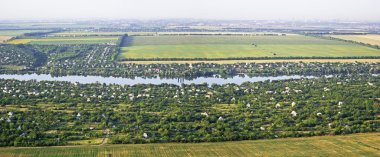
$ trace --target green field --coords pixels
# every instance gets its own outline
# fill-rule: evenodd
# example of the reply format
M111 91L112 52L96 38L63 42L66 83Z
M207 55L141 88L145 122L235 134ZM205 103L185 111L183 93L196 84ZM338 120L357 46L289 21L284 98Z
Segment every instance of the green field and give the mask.
M61 32L57 33L53 33L48 35L51 36L111 36L118 35L122 36L120 35L126 34L126 32Z
M48 45L53 44L51 45L58 44L94 44L111 43L115 44L119 38L117 37L60 37L62 38L56 37L50 37L46 38L25 38L12 40L7 43L14 44L37 44Z
M266 59L264 60L189 60L191 61L185 60L171 60L157 61L153 60L143 61L126 61L120 62L126 64L130 63L139 64L174 64L172 63L181 64L186 64L193 63L191 64L199 63L226 64L247 63L271 63L278 62L276 63L287 62L292 62L296 63L300 62L309 63L317 62L322 63L337 63L335 62L343 63L364 62L373 63L380 62L380 59Z
M111 36L109 35L115 36L120 35L127 34L131 36L144 36L163 35L186 35L195 34L199 35L203 34L212 35L220 35L224 34L224 35L228 34L243 35L262 35L268 33L273 34L277 34L281 35L282 33L262 32L116 32L99 32L93 31L95 32L85 31L64 31L66 32L62 32L49 34L49 36Z
M27 157L32 156L49 157L53 156L57 157L64 156L78 156L82 157L91 156L96 156L105 157L110 156L114 157L131 156L173 157L178 156L226 156L299 156L329 156L340 157L375 156L380 156L380 133L369 133L367 134L359 134L343 136L327 136L321 137L299 138L278 139L270 140L245 141L235 142L204 143L192 144L177 144L173 143L163 144L146 144L124 145L89 146L48 147L32 148L16 148L12 147L4 148L0 148L0 153L2 157L8 157L23 156Z
M187 36L183 35L177 36L131 36L123 43L124 47L122 48L123 52L121 56L124 58L219 58L242 57L278 57L299 56L311 57L315 56L320 57L359 56L380 56L380 50L350 43L339 41L328 40L298 35L276 36L199 36Z
M47 31L49 30L0 30L0 36L11 36L13 37L22 35L26 33L38 32L42 32Z

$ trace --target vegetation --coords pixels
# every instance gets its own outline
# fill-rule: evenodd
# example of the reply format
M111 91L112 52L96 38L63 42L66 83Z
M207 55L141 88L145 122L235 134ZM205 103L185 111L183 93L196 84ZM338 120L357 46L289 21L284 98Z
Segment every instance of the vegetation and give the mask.
M60 75L95 75L132 78L137 77L156 77L190 79L201 77L230 77L238 75L251 76L314 75L314 79L307 79L255 82L248 82L241 84L195 84L183 85L164 84L158 85L146 84L128 85L106 84L85 84L55 81L48 81L0 79L0 146L14 146L18 147L84 145L170 143L161 146L174 150L161 156L176 154L181 155L208 156L217 154L221 156L247 156L257 149L268 148L272 151L257 153L257 155L271 155L276 152L274 143L279 143L289 155L302 156L297 149L304 149L313 145L317 150L305 150L310 153L322 156L329 155L345 155L348 151L330 152L328 148L336 149L335 144L341 143L340 147L355 147L354 153L377 156L379 150L373 142L365 139L378 134L354 135L333 138L327 137L278 140L277 138L300 137L380 132L380 76L380 50L376 46L358 42L322 36L313 37L292 34L227 32L159 32L138 32L125 34L126 29L100 28L96 31L106 30L110 32L96 32L87 27L77 31L56 29L49 31L26 32L12 39L9 44L0 44L0 74L25 74L30 73ZM96 155L105 156L111 154L117 156L160 152L155 145L122 145L101 147L72 147L64 156ZM54 147L48 150L44 148L29 149L13 148L0 149L1 156L18 156L33 151L36 156L46 155L51 156L69 148L63 147ZM250 141L218 143L212 145L208 143L183 145L174 143L192 143L253 140L272 139L254 142ZM355 137L355 142L341 144ZM189 149L203 150L198 152L188 152ZM163 62L176 62L172 64L160 64ZM150 64L136 64L139 62L150 62ZM126 147L130 148L127 152L123 152ZM316 140L321 143L311 143Z
M267 60L168 60L158 61L154 60L148 61L149 60L137 61L123 61L120 63L129 64L194 64L198 63L215 64L229 64L248 63L272 63L295 62L295 63L299 62L310 63L314 62L323 63L344 63L363 62L367 62L371 63L376 62L380 62L380 59L269 59Z
M71 44L114 44L117 42L118 38L119 37L70 37L72 38L64 37L59 38L57 37L49 37L47 38L25 38L15 39L8 42L10 44L33 44L52 45Z
M165 58L233 58L256 57L331 57L354 56L380 56L380 50L355 44L339 41L327 40L313 37L297 35L275 36L213 36L209 35L205 36L179 36L169 35L167 36L129 36L128 39L123 42L124 48L121 49L125 52L121 54L122 58L144 59Z
M131 86L96 84L82 84L65 82L0 80L0 103L2 107L0 111L0 146L32 146L65 145L73 141L92 140L109 137L109 142L114 144L137 143L194 142L212 142L310 136L323 135L334 135L380 131L379 118L380 109L379 96L380 77L369 75L351 75L326 78L276 81L268 82L244 83L240 85L232 84L218 85L196 84L176 86L167 84L157 85L142 84Z
M118 50L116 46L108 45L101 45L86 44L82 45L1 45L2 49L7 52L1 54L4 60L0 60L0 64L7 67L18 66L27 66L23 69L13 68L0 68L1 73L13 74L17 73L22 74L33 72L37 73L50 74L55 76L68 75L95 75L108 76L127 77L132 78L137 76L148 77L154 77L159 76L169 78L185 78L190 79L202 76L207 77L214 77L214 75L218 75L222 77L228 77L235 76L239 74L245 74L249 76L267 76L290 75L320 75L343 74L376 74L380 73L379 63L375 62L369 63L364 62L338 63L297 62L247 63L225 64L210 63L178 64L152 64L142 65L130 63L131 64L120 64L117 62Z
M158 156L162 157L191 156L197 156L201 157L205 156L306 156L343 156L347 157L364 156L380 156L378 144L380 142L379 133L374 133L372 134L360 134L341 136L333 136L302 138L295 138L268 140L231 142L215 143L181 144L175 144L173 143L156 145L158 144L130 145L114 145L102 147L90 147L86 146L68 147L29 148L0 148L0 154L5 157L22 156L31 157L35 156L46 157L54 156L58 157L63 156L110 156L116 157L129 156Z
M352 41L361 43L375 45L380 46L380 35L334 35L336 36L332 36L332 37L340 39Z
M47 30L37 30L39 29L33 30L20 30L17 29L13 30L0 30L0 36L9 36L13 37L25 35L23 34L28 33L38 32L49 31Z
M18 46L12 45L0 45L0 65L15 66L25 66L25 69L30 69L30 68L38 66L42 64L46 61L46 57L40 52L35 51L35 50L28 46L22 45L16 45Z
M65 32L53 33L48 36L59 37L78 37L95 36L120 36L127 33L128 32L80 32L76 31L78 32Z

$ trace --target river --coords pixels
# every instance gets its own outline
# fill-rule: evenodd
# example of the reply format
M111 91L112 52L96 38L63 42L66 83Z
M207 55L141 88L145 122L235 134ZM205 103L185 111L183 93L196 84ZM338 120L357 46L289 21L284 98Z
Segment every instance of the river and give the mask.
M148 84L165 84L163 83L180 85L183 84L201 84L206 83L210 85L213 84L219 84L219 85L231 83L237 84L241 84L244 82L256 82L270 80L282 80L293 79L310 78L314 78L317 76L303 76L299 75L281 76L276 76L270 77L272 76L256 77L249 77L245 75L241 76L236 76L228 78L214 77L200 77L190 80L182 79L162 78L158 77L150 78L137 77L133 78L111 77L93 76L64 76L54 77L50 75L44 74L22 74L24 75L18 74L0 74L0 79L13 79L25 81L29 80L44 81L62 81L77 82L83 84L97 83L114 84L125 85Z

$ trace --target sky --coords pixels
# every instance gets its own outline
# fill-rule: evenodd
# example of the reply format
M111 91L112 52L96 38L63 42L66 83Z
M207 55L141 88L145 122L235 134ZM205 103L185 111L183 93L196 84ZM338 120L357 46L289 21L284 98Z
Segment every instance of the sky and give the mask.
M361 21L380 21L380 0L0 0L0 20L25 19L95 19L99 18L106 19L158 19L181 18L208 19L267 20L334 20L338 19L342 20Z

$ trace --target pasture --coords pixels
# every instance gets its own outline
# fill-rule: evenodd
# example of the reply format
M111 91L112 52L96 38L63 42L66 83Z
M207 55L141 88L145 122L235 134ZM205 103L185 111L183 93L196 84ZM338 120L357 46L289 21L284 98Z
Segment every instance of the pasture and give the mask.
M345 40L349 40L357 42L360 42L373 45L379 45L380 47L380 35L336 35L331 37L342 39Z
M71 38L63 37L60 38L56 37L49 37L47 38L25 38L12 40L7 43L12 44L40 44L45 45L64 44L98 44L111 43L116 44L116 43L119 38L117 37L69 37Z
M121 58L175 58L226 58L257 57L332 57L355 56L380 56L380 50L346 42L329 40L299 35L275 36L264 36L248 35L244 36L211 35L164 35L160 36L129 36L123 43Z
M115 145L95 146L72 146L54 147L24 148L11 147L5 148L0 148L0 152L1 156L6 157L24 156L27 157L39 156L43 157L54 156L58 157L63 156L98 156L102 157L107 156L117 157L126 156L153 156L157 157L192 156L263 156L338 156L336 157L376 156L380 156L380 133L369 133L365 134L358 134L342 136L328 136L297 138L277 139L267 140L246 141L230 142L206 143L194 143L184 144L178 143L156 144Z

